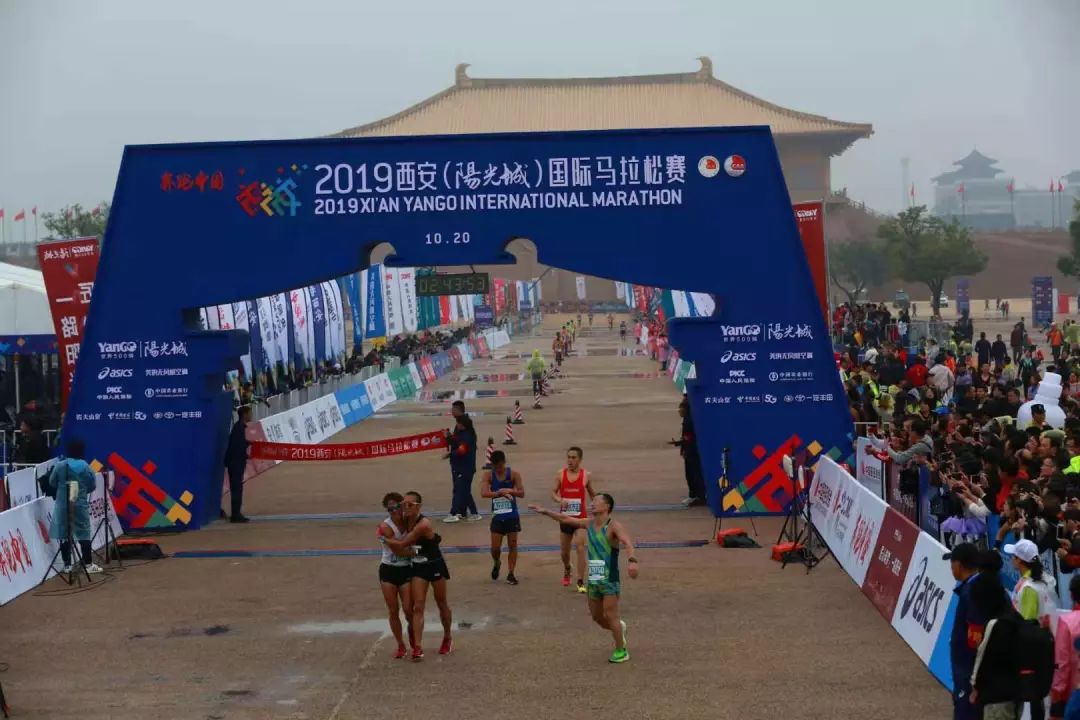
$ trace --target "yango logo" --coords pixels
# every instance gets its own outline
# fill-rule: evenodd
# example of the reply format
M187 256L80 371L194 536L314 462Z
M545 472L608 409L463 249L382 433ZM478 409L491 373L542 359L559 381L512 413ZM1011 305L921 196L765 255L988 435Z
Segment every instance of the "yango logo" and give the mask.
M757 352L741 353L728 350L720 357L721 363L726 363L730 362L734 363L747 362L752 362L756 361Z
M98 380L115 379L125 379L133 377L133 370L129 368L118 368L114 369L106 366L98 373Z
M749 324L747 325L721 325L720 329L725 342L756 342L759 340L762 330L761 324Z

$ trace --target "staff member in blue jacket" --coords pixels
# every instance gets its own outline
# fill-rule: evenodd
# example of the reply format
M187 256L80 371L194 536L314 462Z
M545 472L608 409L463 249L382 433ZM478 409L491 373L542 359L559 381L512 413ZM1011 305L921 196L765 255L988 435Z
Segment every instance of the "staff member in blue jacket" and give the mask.
M950 562L953 576L957 583L954 592L958 598L950 642L950 656L953 678L953 720L978 720L982 717L981 708L970 701L970 681L979 645L982 639L987 619L981 615L971 600L971 584L979 574L979 551L973 543L960 543L942 557Z
M476 469L477 436L471 419L464 411L464 403L458 401L453 404L452 413L456 420L454 430L447 432L448 454L452 476L453 492L450 512L443 522L457 522L461 520L479 521L481 518L471 491L471 486Z
M234 425L230 434L225 455L225 466L228 474L231 508L230 523L245 523L249 521L241 512L243 496L243 485L246 466L248 459L248 442L246 436L246 427L251 418L251 406L241 406L238 410L238 420Z

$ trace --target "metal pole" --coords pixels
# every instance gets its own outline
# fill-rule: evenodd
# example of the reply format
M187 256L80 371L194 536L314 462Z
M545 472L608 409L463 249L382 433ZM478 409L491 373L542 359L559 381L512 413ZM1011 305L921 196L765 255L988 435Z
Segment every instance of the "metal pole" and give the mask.
M20 411L22 406L21 401L21 390L20 367L20 356L17 352L14 356L15 389L16 416Z

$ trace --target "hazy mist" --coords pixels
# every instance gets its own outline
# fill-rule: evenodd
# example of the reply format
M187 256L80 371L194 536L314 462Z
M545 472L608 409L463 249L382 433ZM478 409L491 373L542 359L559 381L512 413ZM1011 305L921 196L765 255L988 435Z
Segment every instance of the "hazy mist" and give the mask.
M54 210L70 202L94 203L111 197L123 145L137 143L317 136L387 116L452 84L455 64L469 61L473 76L591 76L695 71L699 54L712 57L716 77L777 104L846 121L873 123L875 136L859 142L833 164L833 185L883 211L897 210L903 198L899 158L908 155L920 202L931 201L930 179L976 146L1023 186L1046 187L1048 181L1080 167L1080 4L1077 0L868 2L861 0L802 2L645 1L524 3L483 1L375 3L358 0L190 0L166 3L147 0L0 0L0 208Z

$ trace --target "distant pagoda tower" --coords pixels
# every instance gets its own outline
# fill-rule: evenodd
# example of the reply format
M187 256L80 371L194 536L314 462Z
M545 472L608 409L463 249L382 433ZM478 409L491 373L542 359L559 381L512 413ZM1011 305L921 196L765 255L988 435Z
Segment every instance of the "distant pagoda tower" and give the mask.
M931 179L935 184L935 198L934 213L945 218L957 218L970 227L981 229L1012 229L1015 225L1011 189L1013 185L1012 178L998 177L1004 172L996 166L998 161L982 154L974 148L967 156L953 163L956 169L941 174Z

